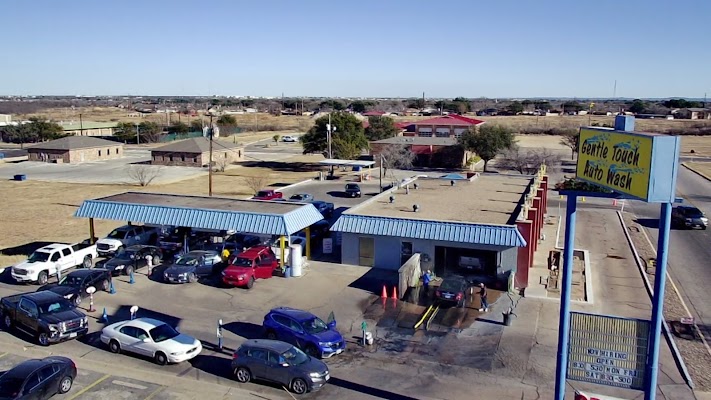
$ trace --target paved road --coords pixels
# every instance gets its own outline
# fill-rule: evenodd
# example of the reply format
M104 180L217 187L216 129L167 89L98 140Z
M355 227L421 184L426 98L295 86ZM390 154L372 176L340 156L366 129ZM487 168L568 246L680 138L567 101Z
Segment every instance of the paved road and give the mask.
M300 143L290 143L280 142L276 145L272 139L268 138L251 144L245 147L245 161L278 161L298 155L302 154L303 149Z
M682 230L672 229L670 239L669 272L688 307L699 322L699 326L705 333L707 337L711 337L709 327L711 323L711 304L708 300L708 292L711 285L711 269L708 264L711 257L711 230ZM711 216L711 183L682 166L679 172L677 187L677 195L685 199L685 201L697 207L707 214ZM655 248L657 243L658 231L659 205L640 202L630 202L630 208L625 209L636 214L644 226Z

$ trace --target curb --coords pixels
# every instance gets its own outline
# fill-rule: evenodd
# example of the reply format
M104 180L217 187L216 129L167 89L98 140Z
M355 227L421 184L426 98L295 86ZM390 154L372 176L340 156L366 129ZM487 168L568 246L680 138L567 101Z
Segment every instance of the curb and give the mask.
M662 317L662 328L664 335L672 350L677 366L681 369L688 386L693 390L695 386L684 361L677 347L674 339L670 332L668 324L666 320ZM636 248L629 234L628 229L624 220L621 212L617 210L617 214L624 231L629 246L632 251L635 258L635 262L641 275L650 299L654 297L653 289L647 276Z
M702 172L698 171L692 167L688 166L686 161L680 164L683 166L688 170L692 172L709 181L711 181L711 177L706 174Z

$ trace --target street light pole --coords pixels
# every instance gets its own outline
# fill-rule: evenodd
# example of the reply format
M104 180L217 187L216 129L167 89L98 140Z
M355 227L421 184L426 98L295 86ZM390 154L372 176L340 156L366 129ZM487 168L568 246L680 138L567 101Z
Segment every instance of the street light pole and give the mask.
M139 124L138 123L135 124L136 128L136 134L137 144L140 144L139 126Z
M213 159L213 134L212 113L210 119L208 130L209 140L209 163L208 167L209 171L209 196L212 196L213 183L212 180L213 170L212 172L213 166L212 167Z
M329 112L329 120L327 128L327 133L328 153L328 158L332 160L332 129L333 131L331 120L331 115Z

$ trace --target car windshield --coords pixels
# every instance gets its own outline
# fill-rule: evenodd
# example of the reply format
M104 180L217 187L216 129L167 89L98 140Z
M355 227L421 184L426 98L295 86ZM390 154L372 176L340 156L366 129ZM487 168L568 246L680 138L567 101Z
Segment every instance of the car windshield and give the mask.
M127 250L122 248L116 255L116 259L117 258L124 260L131 260L135 258L137 253L139 253L135 250Z
M199 257L192 255L183 255L185 256L181 256L176 260L175 265L186 266L194 266L198 265L199 261Z
M309 358L306 354L297 348L293 347L280 355L282 358L291 365L300 365L308 362Z
M67 275L62 278L59 282L60 287L61 286L66 286L77 287L81 286L82 282L83 282L83 278L80 277L75 275Z
M0 380L0 397L6 398L10 398L14 399L19 393L21 389L24 379L17 377L2 377Z
M247 267L251 267L253 263L253 260L248 258L238 257L233 260L233 265L238 266Z
M258 192L256 197L267 197L269 196L269 192L264 191L260 191Z
M29 262L44 262L48 261L50 254L51 253L43 252L33 252L28 259Z
M462 282L458 280L444 280L440 286L440 290L457 292L457 291L461 290L462 284Z
M351 190L359 189L359 186L355 184L347 184L346 187L346 189L353 189Z
M180 334L174 328L167 324L163 324L154 328L149 331L149 333L154 342L158 343L167 340L172 339Z
M39 305L40 314L50 314L59 313L70 310L74 308L74 306L66 300L62 299L55 302L43 304Z
M327 325L319 318L315 318L309 321L308 321L303 324L304 328L308 333L312 334L316 334L324 332L329 329Z
M107 237L107 238L114 239L123 239L125 236L125 231L116 229L118 230L113 230Z
M692 218L698 218L703 217L703 214L699 209L695 208L688 208L690 209L686 209L685 213L687 217Z

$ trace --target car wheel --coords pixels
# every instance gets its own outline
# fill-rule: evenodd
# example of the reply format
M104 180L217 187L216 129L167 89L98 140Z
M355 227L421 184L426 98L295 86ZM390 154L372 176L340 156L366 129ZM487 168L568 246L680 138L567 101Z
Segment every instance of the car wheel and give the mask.
M47 271L41 271L38 275L38 279L37 281L39 285L43 285L47 284L48 279L48 275Z
M308 344L305 349L305 353L315 358L319 358L320 356L318 349L313 345L312 344Z
M247 288L250 289L253 287L254 283L255 280L253 276L251 276L247 284Z
M93 267L92 259L91 256L88 255L84 257L82 264L83 268L85 268L89 269Z
M73 304L78 307L81 304L82 300L82 299L80 294L76 294L72 299Z
M49 344L49 337L48 333L44 332L40 332L37 336L37 339L38 343L42 346L48 346Z
M134 267L132 266L126 266L124 270L124 274L127 275L131 275L134 271Z
M109 343L109 350L113 353L118 354L121 352L121 348L119 343L115 340L111 340Z
M247 368L243 367L239 367L235 369L234 374L237 381L241 383L246 383L250 382L252 378L251 373Z
M295 393L300 395L306 393L308 389L308 387L306 383L303 379L299 378L295 378L292 382L291 387L292 391Z
M71 389L73 384L73 379L69 376L65 376L60 382L58 392L60 394L64 394L68 393Z
M190 283L194 283L198 281L198 279L195 273L190 273L188 276L188 280Z
M101 282L100 287L101 290L107 292L110 290L110 285L109 281L105 279Z
M706 230L708 228L706 226L702 226L701 228L702 230Z
M159 352L155 354L154 359L155 363L162 366L166 365L168 362L167 357L163 352Z
M267 339L272 340L277 340L277 336L275 332L271 330L268 330L266 334Z
M12 320L10 316L9 315L5 315L3 319L4 328L9 331L12 327Z

